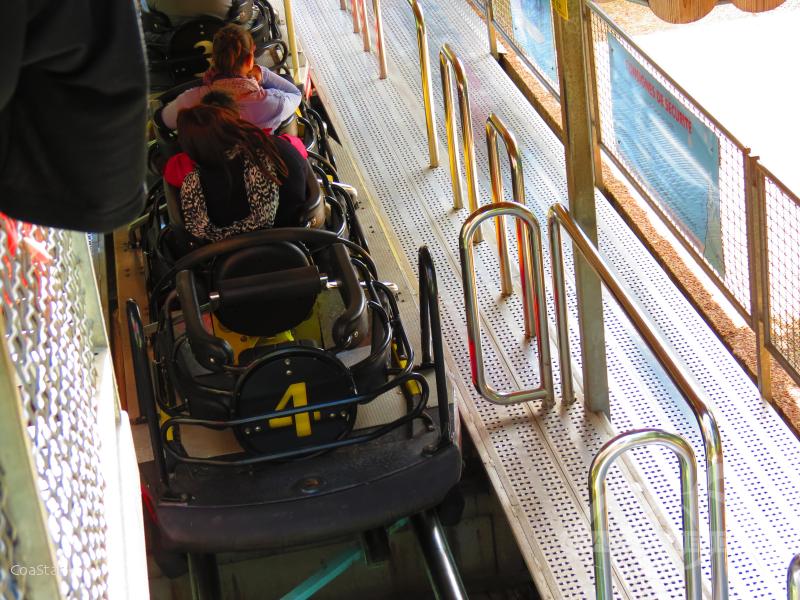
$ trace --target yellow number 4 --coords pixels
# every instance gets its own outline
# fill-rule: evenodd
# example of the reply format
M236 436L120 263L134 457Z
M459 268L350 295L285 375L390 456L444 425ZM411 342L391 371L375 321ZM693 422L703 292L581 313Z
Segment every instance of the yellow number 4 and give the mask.
M270 429L289 427L294 423L296 431L297 437L306 437L312 434L309 412L283 417L277 417L269 420L269 425ZM305 382L291 384L287 389L275 409L277 412L289 408L297 408L307 406L307 391ZM314 420L318 421L321 417L319 411L314 411Z

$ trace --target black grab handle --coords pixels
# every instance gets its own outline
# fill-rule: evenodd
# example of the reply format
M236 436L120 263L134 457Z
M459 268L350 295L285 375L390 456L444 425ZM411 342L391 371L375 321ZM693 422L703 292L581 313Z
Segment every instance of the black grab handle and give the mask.
M196 291L194 274L188 270L182 270L176 274L176 290L185 321L186 332L190 347L195 358L201 365L210 370L218 372L233 362L233 350L227 341L212 335L208 333L202 323L199 300Z
M450 422L450 416L445 365L438 300L438 289L435 268L428 247L424 245L419 248L418 257L422 358L422 367L433 367L435 376L441 436L439 444L440 448L451 443Z
M154 464L161 484L165 489L168 485L168 479L164 453L161 441L155 395L144 333L144 329L138 304L132 299L128 299L126 303L127 320L137 396L140 413L146 418L154 460Z

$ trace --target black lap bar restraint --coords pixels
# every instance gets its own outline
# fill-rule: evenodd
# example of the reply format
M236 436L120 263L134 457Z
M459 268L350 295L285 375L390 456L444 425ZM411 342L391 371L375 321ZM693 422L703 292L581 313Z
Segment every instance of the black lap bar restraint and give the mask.
M269 273L225 279L218 282L220 299L224 305L228 305L261 300L278 301L299 298L315 297L321 287L320 275L316 266L307 266Z

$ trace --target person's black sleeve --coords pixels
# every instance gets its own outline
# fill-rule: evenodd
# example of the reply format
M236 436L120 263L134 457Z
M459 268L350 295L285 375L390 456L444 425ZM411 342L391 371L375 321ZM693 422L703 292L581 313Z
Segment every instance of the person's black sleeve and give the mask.
M312 209L319 200L320 189L313 171L309 164L289 142L279 137L273 137L273 141L287 169L288 173L280 188L280 200L274 223L274 227L292 227L303 226L309 217L318 215L312 215Z
M144 194L147 81L140 27L132 0L3 0L4 32L0 39L0 210L9 216L38 224L85 231L107 231L131 221L143 208Z

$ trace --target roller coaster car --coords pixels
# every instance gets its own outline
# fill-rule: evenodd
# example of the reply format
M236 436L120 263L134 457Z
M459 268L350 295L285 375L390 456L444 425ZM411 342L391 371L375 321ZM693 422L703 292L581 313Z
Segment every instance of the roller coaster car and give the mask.
M151 368L145 332L135 301L128 300L127 313L140 408L148 423L154 460L140 464L144 493L160 543L170 551L206 556L222 552L279 549L375 530L438 505L460 478L461 461L444 368L434 269L426 248L419 251L423 364L414 368L414 352L403 329L396 302L388 286L378 281L369 256L354 244L325 231L289 228L250 233L194 251L175 264L176 288L164 304L154 338L155 369ZM205 303L223 328L261 337L299 327L328 287L339 289L345 307L332 320L329 337L258 345L235 355L229 343L206 329L201 312ZM235 439L234 448L226 453L189 451L188 432L191 428ZM359 421L359 411L393 396L400 398L400 414L381 424L364 426ZM439 406L428 407L429 386L421 368L433 368Z
M164 182L159 182L151 189L148 202L149 211L130 228L130 247L142 247L147 265L146 274L147 287L151 292L150 308L155 315L162 304L165 292L171 289L169 285L173 266L183 257L194 250L205 246L206 242L195 237L188 232L185 226L179 200L179 190ZM349 239L364 249L366 241L356 215L355 190L328 177L329 169L319 165L317 159L310 155L310 162L320 182L321 195L307 200L303 220L306 227L323 229Z
M163 90L198 77L210 66L212 41L215 33L228 22L239 23L241 19L239 13L239 2L234 2L226 20L210 16L200 16L175 26L166 14L153 9L142 11L141 16L149 64L151 90ZM277 17L271 5L264 0L253 0L254 17L247 26L255 41L256 58L269 51L276 69L285 62L287 54L286 44L280 39Z

